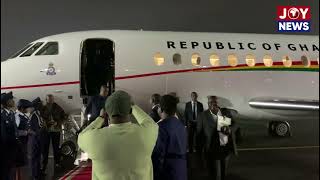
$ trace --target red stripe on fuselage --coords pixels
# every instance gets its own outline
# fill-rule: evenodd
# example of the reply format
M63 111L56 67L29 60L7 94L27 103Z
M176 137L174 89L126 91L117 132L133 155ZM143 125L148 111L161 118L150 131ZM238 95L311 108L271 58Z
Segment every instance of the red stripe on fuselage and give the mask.
M81 82L79 81L73 81L71 82L63 82L59 83L43 84L30 85L18 86L2 87L1 86L1 90L19 89L26 88L34 88L41 87L56 86L62 86L67 85L78 84Z
M208 70L215 70L227 68L232 68L231 66L221 66L217 67L213 67L199 68L187 69L181 70L167 71L154 73L150 73L134 75L124 76L116 77L115 80L122 80L126 79L139 78L152 76L156 76L170 74L182 73L189 72L201 71ZM78 84L81 82L79 81L72 81L70 82L53 83L49 84L43 84L29 85L19 86L1 87L1 90L22 89L25 88L50 87L48 86L60 86L69 85ZM300 61L294 61L293 60L292 65L302 65L302 62ZM245 67L247 67L247 65L245 64L240 64L233 68ZM264 63L259 63L255 64L255 67L259 67L264 66ZM281 65L284 63L280 62L274 62L273 65ZM317 61L311 61L311 65L318 65Z

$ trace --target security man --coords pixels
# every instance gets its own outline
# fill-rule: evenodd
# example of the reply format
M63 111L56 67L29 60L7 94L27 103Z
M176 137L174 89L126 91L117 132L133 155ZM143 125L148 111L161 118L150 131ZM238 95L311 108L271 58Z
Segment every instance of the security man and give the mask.
M3 106L3 110L1 113L1 149L2 153L1 162L1 177L0 179L6 180L10 180L15 179L15 165L16 153L17 145L16 132L15 116L13 111L11 110L14 108L15 104L13 98L12 92L4 94L1 94L1 105Z
M30 136L31 152L31 160L32 176L33 180L37 180L40 179L40 174L41 148L41 144L40 131L44 123L41 117L41 113L42 103L40 98L38 97L32 101L33 108L34 108L31 114L30 121L30 129L35 133Z
M1 93L1 100L5 95L7 93ZM1 114L3 110L3 105L1 103Z

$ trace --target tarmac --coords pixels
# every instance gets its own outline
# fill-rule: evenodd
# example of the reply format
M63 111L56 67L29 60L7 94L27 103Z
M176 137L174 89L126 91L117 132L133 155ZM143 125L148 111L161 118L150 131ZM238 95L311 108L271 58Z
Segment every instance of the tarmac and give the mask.
M267 122L259 121L247 121L241 120L238 122L241 128L243 136L243 141L238 144L239 155L236 157L232 156L229 162L227 172L227 180L319 180L319 117L318 119L305 121L303 120L291 122L290 123L292 130L292 136L280 138L268 135L267 130ZM207 180L207 171L203 165L203 162L194 154L189 154L188 161L189 165L188 176L188 180ZM70 166L66 168L58 170L54 173L51 157L51 164L48 168L46 179L58 179L63 176L75 167L70 161Z

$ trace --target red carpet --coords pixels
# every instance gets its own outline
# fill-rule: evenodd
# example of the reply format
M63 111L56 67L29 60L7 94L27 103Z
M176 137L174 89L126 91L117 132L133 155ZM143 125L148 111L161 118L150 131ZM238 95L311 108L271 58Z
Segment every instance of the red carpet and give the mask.
M91 163L86 163L88 164L82 164L78 166L72 170L67 173L67 174L60 178L60 180L90 180L92 176L92 167Z

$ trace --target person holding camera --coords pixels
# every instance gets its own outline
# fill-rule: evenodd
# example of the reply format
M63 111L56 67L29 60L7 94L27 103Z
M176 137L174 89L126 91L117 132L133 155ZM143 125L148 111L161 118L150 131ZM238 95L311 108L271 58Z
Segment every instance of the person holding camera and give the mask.
M92 179L119 180L153 180L153 171L151 157L152 152L157 140L158 134L158 126L151 117L136 105L134 105L130 95L124 91L117 91L108 97L104 108L106 112L102 109L98 118L88 125L85 129L81 131L78 137L78 144L81 149L88 154L88 156L92 161ZM105 127L105 117L107 114L109 118L109 126Z

